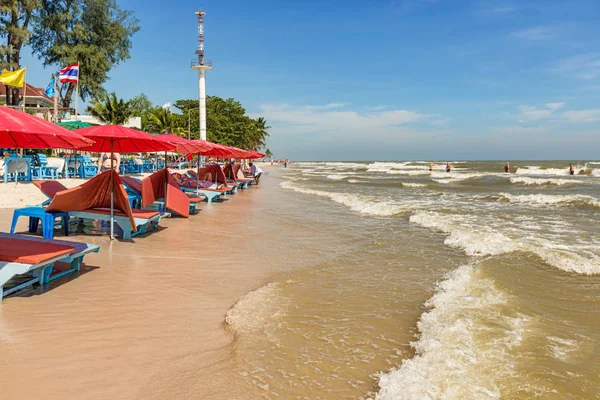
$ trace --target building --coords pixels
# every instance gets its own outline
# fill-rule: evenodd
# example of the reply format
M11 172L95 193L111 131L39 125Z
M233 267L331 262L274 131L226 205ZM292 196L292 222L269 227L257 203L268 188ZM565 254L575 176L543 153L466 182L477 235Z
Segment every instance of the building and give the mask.
M81 115L81 114L77 116L69 114L66 114L61 120L62 122L73 121L80 121L96 125L102 125L103 123L99 121L96 117L89 115ZM123 126L131 128L141 129L141 117L131 117Z
M54 108L54 100L46 95L44 88L38 88L26 82L25 88L26 90L25 95L26 108ZM6 105L6 86L4 86L4 90L1 91L0 96L0 100ZM22 98L23 88L19 88L20 104Z

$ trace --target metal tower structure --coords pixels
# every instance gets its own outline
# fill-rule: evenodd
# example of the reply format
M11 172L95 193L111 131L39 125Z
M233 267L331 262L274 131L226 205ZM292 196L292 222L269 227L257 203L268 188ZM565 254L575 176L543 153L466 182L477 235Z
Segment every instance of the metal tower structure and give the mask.
M195 14L198 19L198 47L195 53L198 57L192 60L191 65L192 69L198 70L199 100L199 114L200 136L200 140L206 140L206 71L212 70L212 65L211 61L205 61L204 34L203 18L207 14L199 9Z

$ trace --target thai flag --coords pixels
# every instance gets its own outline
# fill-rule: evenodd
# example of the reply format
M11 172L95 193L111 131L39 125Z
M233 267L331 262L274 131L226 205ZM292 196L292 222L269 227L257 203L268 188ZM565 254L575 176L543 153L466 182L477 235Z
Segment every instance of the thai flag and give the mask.
M60 82L65 82L78 83L79 68L79 64L73 64L64 68L59 71L59 78Z

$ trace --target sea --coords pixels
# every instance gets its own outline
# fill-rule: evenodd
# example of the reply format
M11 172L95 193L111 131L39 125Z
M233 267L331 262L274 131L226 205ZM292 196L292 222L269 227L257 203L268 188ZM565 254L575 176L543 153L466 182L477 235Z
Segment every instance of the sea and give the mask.
M231 367L251 398L272 399L579 399L600 399L600 161L576 161L574 176L568 173L569 161L511 161L511 173L504 173L504 161L451 161L452 172L445 172L446 162L436 162L431 172L429 160L381 162L298 162L271 172L262 178L276 181L281 204L276 210L262 210L280 240L257 249L282 254L274 259L283 265L283 272L242 298L226 313L226 327L235 337Z

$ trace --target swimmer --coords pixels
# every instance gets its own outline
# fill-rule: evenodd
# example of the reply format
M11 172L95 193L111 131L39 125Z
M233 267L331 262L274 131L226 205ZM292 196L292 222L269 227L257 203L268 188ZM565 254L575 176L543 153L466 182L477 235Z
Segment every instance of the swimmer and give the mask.
M569 168L569 173L570 175L574 175L575 173L574 167L572 163L570 163Z
M447 162L446 167L446 171L447 173L451 172L451 166L449 162Z
M505 166L504 167L504 172L506 173L510 173L510 167L509 162L506 162Z
M433 169L434 165L431 161L429 164L429 171L431 172Z

